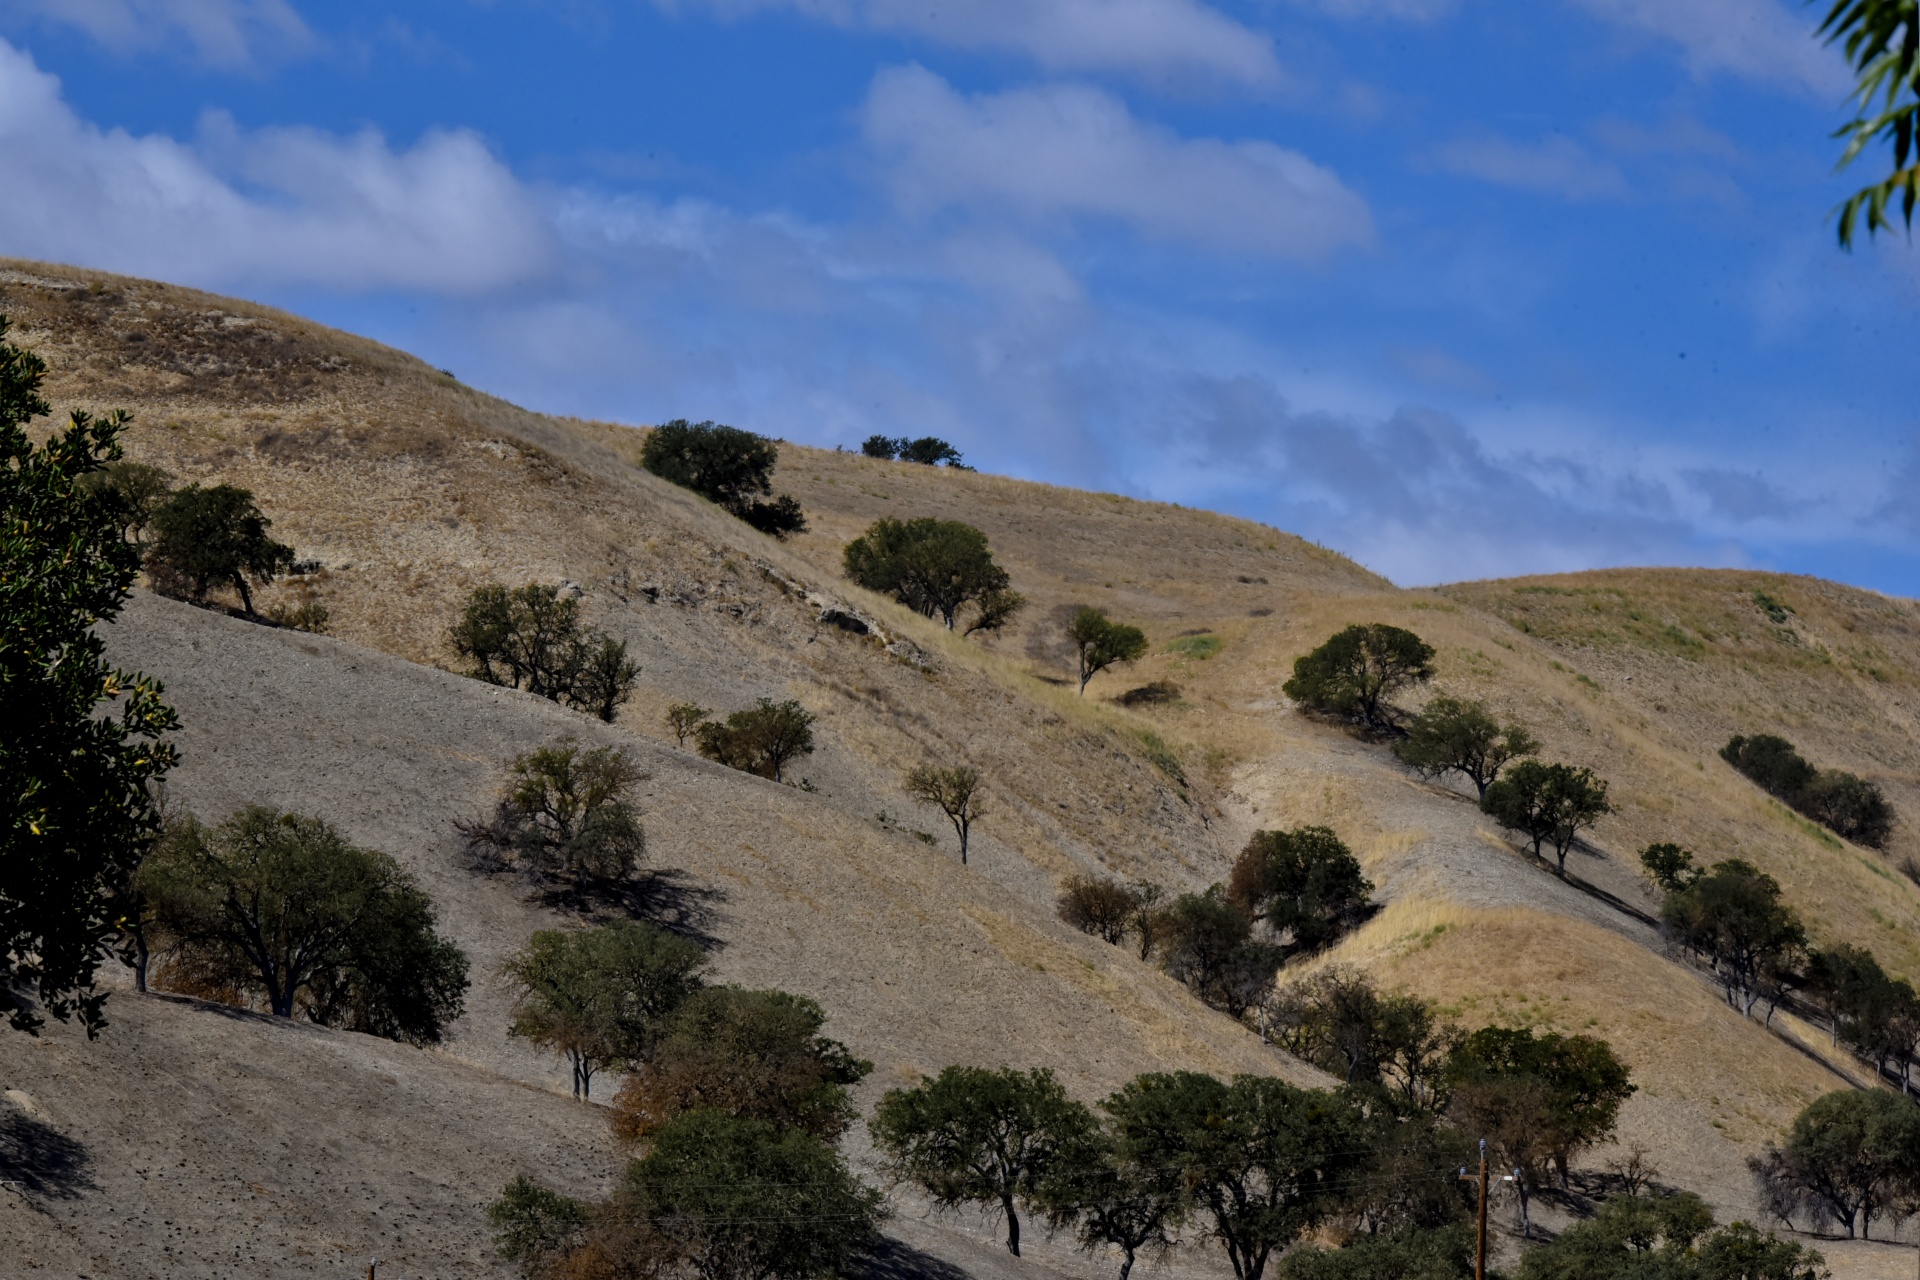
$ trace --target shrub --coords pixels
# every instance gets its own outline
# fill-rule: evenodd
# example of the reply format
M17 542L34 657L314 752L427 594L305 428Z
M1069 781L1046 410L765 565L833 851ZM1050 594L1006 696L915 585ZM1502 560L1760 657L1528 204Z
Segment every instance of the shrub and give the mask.
M1389 1235L1360 1235L1338 1250L1307 1244L1287 1254L1278 1268L1278 1280L1453 1280L1471 1273L1474 1263L1474 1236L1470 1229L1450 1228L1411 1231Z
M151 526L154 537L145 559L149 580L157 592L199 604L213 588L228 586L239 592L246 615L254 616L249 581L265 586L293 565L294 549L271 538L267 532L272 523L259 510L250 491L224 484L205 489L196 483L174 493L152 513Z
M862 452L865 456L882 459L907 461L930 466L944 464L952 468L965 470L960 452L947 442L935 437L909 438L875 434L868 437L862 444Z
M797 1129L827 1141L838 1139L856 1114L848 1090L871 1072L872 1064L856 1058L841 1043L819 1035L827 1017L815 1001L783 992L717 987L694 992L667 1020L648 1051L645 1068L628 1076L614 1100L615 1132L628 1141L642 1140L681 1113L701 1109L764 1121L782 1130Z
M1233 868L1226 893L1228 900L1267 922L1276 933L1288 939L1292 952L1312 952L1324 949L1367 915L1372 888L1351 851L1328 827L1308 826L1289 832L1258 831L1252 836Z
M1218 884L1202 894L1183 894L1174 899L1159 916L1161 966L1205 1002L1237 1019L1261 1001L1285 955L1283 949L1252 939L1253 913L1227 898Z
M448 636L453 650L470 663L468 674L485 682L528 691L611 722L619 706L628 700L639 673L639 666L628 659L626 642L583 625L578 599L564 596L558 586L534 584L512 589L497 584L475 588Z
M1002 625L1023 602L1010 592L1008 575L994 562L985 533L965 523L927 518L905 520L879 519L844 549L843 560L846 575L864 588L889 595L928 618L939 616L949 630L954 629L959 609L973 601L985 618L990 604L1001 616L995 626Z
M1499 725L1483 703L1439 696L1428 703L1409 725L1407 737L1395 745L1394 752L1403 762L1429 778L1454 770L1473 782L1481 799L1508 762L1539 750L1539 743L1518 724Z
M1805 1215L1817 1225L1832 1221L1845 1229L1847 1237L1870 1236L1871 1220L1876 1213L1898 1220L1913 1211L1913 1189L1920 1178L1920 1111L1906 1100L1876 1089L1831 1092L1808 1105L1795 1119L1782 1146L1771 1146L1749 1162L1765 1201L1783 1220Z
M124 539L135 548L144 550L146 532L155 513L173 493L170 474L160 467L121 459L81 476L81 488L109 504L120 523Z
M1110 620L1102 610L1085 605L1077 610L1068 627L1068 638L1076 649L1079 690L1082 696L1088 683L1094 675L1117 663L1132 663L1145 654L1149 644L1141 628Z
M602 1068L642 1059L667 1019L699 987L707 961L698 945L645 923L618 921L592 929L539 931L502 969L518 990L510 1034L564 1055L571 1066L575 1097L590 1098L591 1078Z
M1383 624L1351 625L1308 654L1296 659L1292 676L1283 686L1283 693L1306 708L1345 719L1371 731L1392 732L1398 725L1385 700L1399 691L1432 678L1434 650L1412 632Z
M1001 1211L1006 1221L1008 1252L1020 1256L1019 1202L1036 1198L1054 1171L1079 1160L1095 1128L1092 1115L1084 1106L1069 1099L1050 1071L1041 1069L1028 1072L949 1066L937 1077L913 1088L890 1090L879 1102L870 1126L875 1145L900 1177L913 1182L943 1209L970 1203Z
M759 497L772 494L771 477L779 455L776 442L740 429L708 422L692 424L680 418L652 429L643 444L641 466L675 484L694 491L760 531L779 537L806 531L806 520L797 502L787 494L768 502Z
M1750 737L1735 735L1721 751L1721 756L1740 772L1777 797L1792 804L1817 776L1815 768L1802 758L1790 742L1777 736L1761 734Z
M1481 801L1481 809L1505 827L1519 832L1530 842L1535 859L1541 858L1543 846L1551 844L1557 856L1557 874L1564 879L1566 858L1580 831L1592 826L1601 817L1613 811L1607 799L1607 784L1588 769L1523 759L1488 787Z
M1572 1224L1553 1241L1522 1256L1518 1280L1726 1280L1823 1280L1827 1274L1820 1255L1740 1222L1715 1230L1711 1210L1695 1194L1685 1192L1663 1197L1630 1196L1605 1201L1589 1221Z
M37 356L5 341L9 322L0 315L0 603L5 633L0 642L0 849L0 1008L17 1031L36 1032L44 1011L63 1021L77 1013L90 1036L104 1024L105 993L94 985L98 966L111 952L136 864L161 827L153 786L177 760L164 736L178 725L155 680L115 669L105 659L104 625L118 615L138 573L138 551L122 538L123 512L87 494L86 481L120 459L124 413L96 419L80 412L36 446L26 424L50 411L38 393L47 367Z
M460 826L470 854L497 857L516 864L538 878L563 880L582 887L626 879L636 870L646 851L644 831L630 793L645 775L620 746L585 748L569 735L512 760L510 779L491 822Z
M1462 1036L1454 1027L1438 1018L1430 1006L1416 997L1381 993L1362 972L1337 966L1276 990L1263 1007L1265 1036L1291 1053L1352 1084L1375 1086L1389 1095L1402 1113L1433 1109L1445 1104L1443 1081L1449 1057Z
M1844 771L1822 770L1802 794L1801 806L1806 814L1844 838L1869 847L1882 848L1890 834L1894 815L1891 807L1876 784Z
M552 1191L521 1175L505 1188L500 1198L489 1207L487 1217L494 1230L495 1251L517 1265L527 1280L537 1279L551 1262L582 1244L591 1217L585 1204Z
M1057 900L1057 914L1061 920L1084 933L1098 937L1112 945L1119 945L1132 929L1138 904L1138 893L1134 888L1106 878L1083 875L1068 877Z
M777 703L762 697L756 707L731 714L725 722L710 722L697 725L696 740L700 754L718 763L779 782L786 764L800 755L810 754L814 748L811 727L815 717L793 699Z
M459 1014L468 982L466 956L435 932L431 903L390 856L352 845L323 820L256 806L242 809L211 831L189 817L170 830L141 868L139 886L153 905L157 950L173 969L203 990L261 999L272 1014L285 1019L301 1011L311 1020L419 1044L436 1043Z

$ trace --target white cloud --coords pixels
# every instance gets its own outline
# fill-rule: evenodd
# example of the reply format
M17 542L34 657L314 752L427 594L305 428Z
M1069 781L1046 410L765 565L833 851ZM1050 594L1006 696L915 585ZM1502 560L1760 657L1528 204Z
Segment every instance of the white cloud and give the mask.
M1578 0L1579 5L1603 20L1677 44L1696 76L1725 72L1757 80L1803 88L1821 96L1838 97L1850 86L1840 54L1822 47L1814 32L1816 10L1780 4L1775 0Z
M195 143L100 128L79 118L62 98L59 79L38 69L30 56L0 41L0 170L7 174L7 198L0 202L0 240L7 252L208 285L301 283L344 289L407 289L459 293L492 289L539 272L548 262L550 233L535 201L476 135L465 131L431 131L410 148L396 151L372 131L345 137L308 129L238 130L226 117L210 115Z
M1031 218L1088 217L1116 219L1153 238L1184 241L1217 250L1252 252L1296 259L1315 259L1343 246L1370 243L1374 229L1367 205L1331 171L1271 142L1188 139L1133 117L1119 100L1094 88L1054 86L966 98L923 67L887 69L877 76L861 115L866 140L886 166L895 197L908 211L925 212L948 206L1007 209Z
M132 53L184 40L201 61L224 68L238 68L278 57L296 56L316 47L318 40L286 0L24 0L24 7L43 20L76 27L112 50Z
M1446 142L1433 151L1432 161L1443 170L1502 185L1551 193L1575 201L1626 195L1627 181L1616 166L1595 156L1571 139L1558 135L1530 145L1492 136Z
M1128 73L1145 78L1216 84L1223 79L1242 86L1267 87L1283 79L1270 39L1197 0L702 0L700 0L654 0L659 7L671 11L699 7L729 18L779 8L842 27L906 33L960 48L1017 52L1052 70Z
M1457 0L1291 0L1297 7L1313 9L1339 19L1365 19L1380 18L1421 23L1430 22L1451 14L1457 6Z

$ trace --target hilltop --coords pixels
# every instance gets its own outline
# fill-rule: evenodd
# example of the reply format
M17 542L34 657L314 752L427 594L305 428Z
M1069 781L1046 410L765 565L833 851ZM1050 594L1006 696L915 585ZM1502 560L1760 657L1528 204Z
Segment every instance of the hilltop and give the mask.
M55 407L133 410L129 454L189 480L245 485L316 571L261 597L268 604L310 592L331 610L328 637L273 629L141 595L110 634L115 659L163 677L184 721L174 798L209 818L251 801L322 813L415 872L474 961L475 987L450 1045L436 1052L218 1013L174 997L115 994L102 1040L0 1038L0 1072L51 1125L92 1150L92 1188L0 1212L0 1240L62 1273L89 1258L108 1275L165 1274L125 1243L170 1219L232 1275L329 1274L334 1259L393 1249L403 1273L485 1269L483 1201L531 1159L586 1191L613 1175L618 1153L554 1062L507 1040L499 962L556 914L462 865L452 824L484 810L511 754L565 731L640 753L652 865L674 869L716 938L721 976L817 997L833 1034L878 1065L861 1098L952 1061L1055 1067L1077 1095L1092 1098L1145 1069L1316 1075L1146 966L1057 922L1051 902L1064 876L1098 870L1193 889L1221 878L1252 830L1324 822L1358 852L1386 907L1327 957L1434 1000L1464 1024L1520 1023L1605 1036L1635 1072L1620 1139L1650 1148L1666 1182L1698 1189L1726 1213L1753 1214L1743 1159L1856 1066L1788 1014L1770 1030L1733 1013L1698 973L1665 953L1633 854L1656 839L1750 861L1777 877L1819 941L1869 945L1894 974L1920 977L1920 888L1900 869L1920 858L1920 827L1902 823L1884 852L1848 846L1762 794L1715 754L1731 733L1783 732L1816 761L1878 781L1903 817L1920 813L1913 716L1920 671L1920 606L1813 579L1721 571L1633 569L1406 591L1292 534L1214 513L784 444L775 487L800 499L812 529L781 544L638 468L638 431L522 411L395 351L269 309L158 284L18 261L0 265L0 310L49 362ZM1294 713L1279 690L1296 656L1350 621L1404 625L1437 647L1435 690L1480 697L1529 725L1550 753L1608 777L1617 805L1562 882L1529 863L1459 790L1418 780L1377 746ZM593 623L628 640L642 667L639 692L610 727L456 675L443 635L469 590L489 581L572 583ZM844 580L840 548L876 517L924 514L979 525L1030 606L1004 635L966 640ZM802 790L724 770L678 749L662 713L674 701L733 710L760 696L798 699L819 718ZM990 804L964 869L939 814L906 799L901 773L927 758L968 760L986 775ZM1073 694L1060 620L1091 603L1146 629L1150 656ZM973 1225L906 1210L895 1237L977 1273L997 1265ZM1863 1245L1828 1249L1838 1274L1872 1275L1891 1255ZM1113 695L1157 679L1179 685L1177 701L1126 708ZM834 624L823 604L871 621L868 635ZM1085 1270L1059 1245L1041 1265Z

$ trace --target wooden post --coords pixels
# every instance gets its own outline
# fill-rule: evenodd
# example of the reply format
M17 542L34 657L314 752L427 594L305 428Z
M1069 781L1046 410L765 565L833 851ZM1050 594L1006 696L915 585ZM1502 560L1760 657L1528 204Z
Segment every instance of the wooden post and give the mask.
M379 1264L377 1257L370 1259L367 1275L367 1280L376 1280L376 1272Z

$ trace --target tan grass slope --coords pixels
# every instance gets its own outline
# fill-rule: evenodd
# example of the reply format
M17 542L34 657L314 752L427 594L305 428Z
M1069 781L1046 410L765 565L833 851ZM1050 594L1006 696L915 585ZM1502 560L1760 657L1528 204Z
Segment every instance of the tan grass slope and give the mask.
M1252 828L1324 821L1356 846L1389 908L1337 954L1443 1003L1465 1022L1516 1021L1604 1035L1623 1051L1642 1086L1622 1124L1668 1172L1731 1211L1751 1212L1741 1160L1840 1075L1788 1041L1737 1017L1631 913L1529 866L1459 793L1410 778L1379 749L1293 714L1279 690L1295 656L1351 620L1409 625L1440 649L1438 689L1485 697L1530 724L1552 755L1597 768L1621 805L1571 867L1580 880L1645 914L1654 907L1631 856L1652 839L1679 839L1709 860L1742 855L1778 876L1821 939L1866 943L1897 973L1920 975L1920 891L1896 868L1920 851L1920 792L1912 734L1920 669L1920 613L1911 602L1775 575L1647 570L1403 592L1337 555L1255 523L1168 506L787 445L777 482L807 509L813 531L780 545L637 469L638 432L525 413L388 349L245 303L57 266L0 263L0 309L52 364L58 407L133 408L130 452L188 479L245 484L319 574L265 594L268 604L311 592L333 611L334 637L306 638L142 598L116 635L116 653L165 677L187 720L178 795L210 817L249 799L320 811L416 869L477 964L472 1008L445 1055L366 1045L367 1062L418 1062L421 1124L476 1079L558 1088L553 1066L504 1041L505 996L486 976L548 914L458 865L449 824L482 808L508 754L563 730L630 743L646 754L653 859L722 892L720 972L820 997L838 1034L880 1064L874 1088L954 1060L1054 1065L1088 1097L1142 1069L1289 1070L1284 1059L1124 955L1061 929L1049 907L1060 876L1099 867L1191 888L1218 878ZM474 584L574 582L595 622L628 637L643 667L641 692L611 729L445 673L444 629ZM983 527L1031 607L1007 636L963 641L840 579L840 547L881 515L959 517ZM298 1076L296 1045L346 1040L117 997L117 1026L93 1047L62 1040L60 1053L126 1065L131 1039L174 1045L174 1066L245 1131L263 1095L221 1082L253 1053ZM1784 731L1816 762L1876 778L1908 819L1885 854L1836 842L1753 790L1713 755L1728 734ZM799 768L812 793L729 774L672 749L660 712L682 699L729 711L756 696L797 697L819 716L820 750ZM417 1144L437 1183L438 1266L479 1255L475 1203L527 1146L477 1116L468 1163ZM988 777L990 807L965 870L940 817L904 798L900 774L925 758L971 761ZM1072 695L1058 620L1078 603L1098 604L1148 629L1151 656ZM562 1180L609 1175L616 1158L569 1105L526 1095ZM112 1168L140 1165L144 1114L167 1100L136 1090L85 1095L118 1113ZM377 1229L337 1203L312 1230L282 1220L248 1239L347 1246ZM35 1049L0 1039L0 1069L72 1126L93 1102L65 1111ZM48 1205L49 1218L0 1218L17 1240L87 1237L89 1212ZM350 1145L324 1165L346 1187L363 1164L387 1196L412 1174ZM1105 699L1153 679L1182 686L1176 704L1130 711ZM829 596L880 622L884 636L856 636L819 620ZM155 1214L187 1191L141 1183ZM199 1188L249 1174L212 1161ZM1218 653L1173 644L1195 631L1218 638ZM204 1033L211 1065L199 1071L187 1050ZM1793 611L1776 623L1754 592Z

